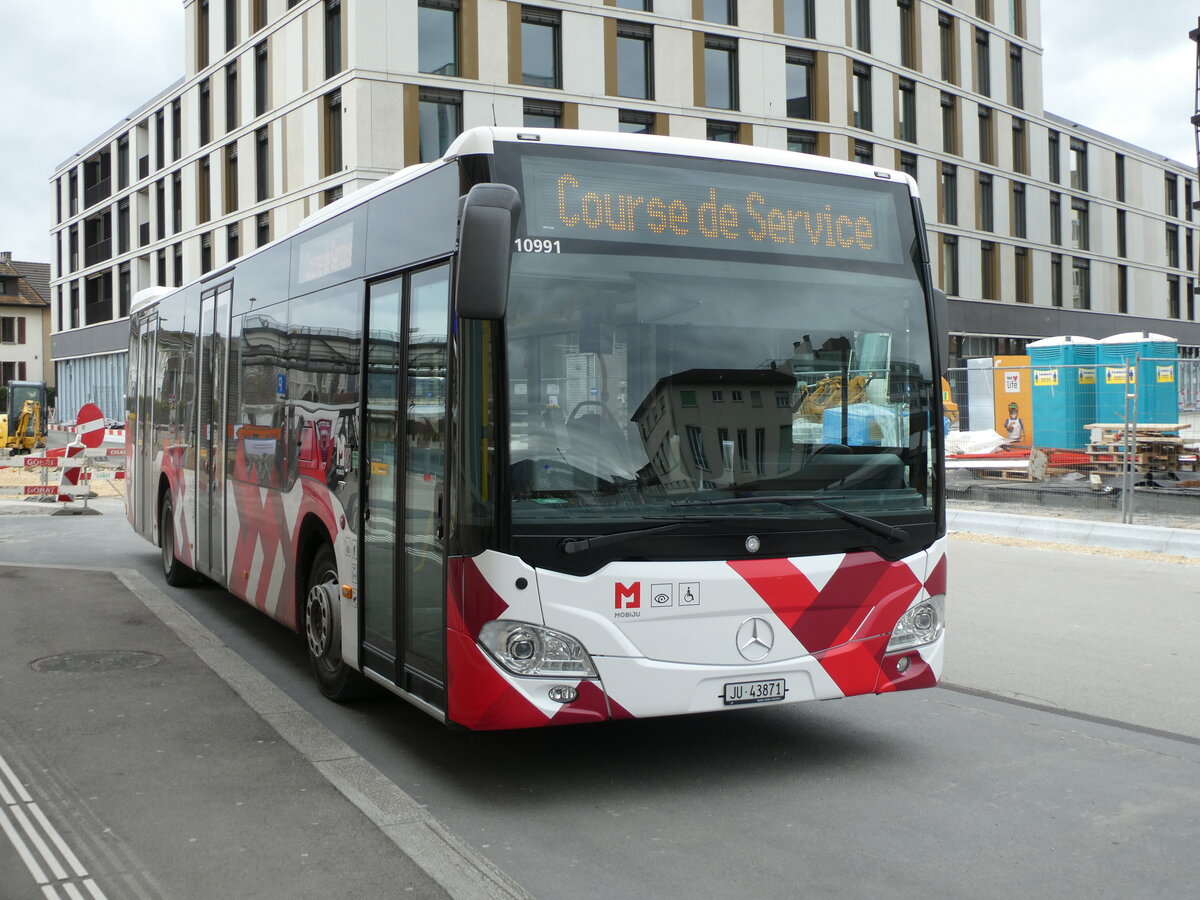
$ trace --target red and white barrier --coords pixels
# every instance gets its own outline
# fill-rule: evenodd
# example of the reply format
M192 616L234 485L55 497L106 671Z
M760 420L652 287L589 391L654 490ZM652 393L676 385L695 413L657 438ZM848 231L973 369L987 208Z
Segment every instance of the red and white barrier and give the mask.
M64 447L48 449L40 456L15 456L0 460L0 468L29 468L61 471L59 484L19 485L6 488L0 486L0 495L35 496L53 497L59 502L74 502L75 497L83 497L85 502L90 491L89 481L95 478L124 479L124 469L108 469L94 470L92 460L125 458L125 447L101 447L106 431L102 411L94 404L88 403L81 407L74 430L76 440Z

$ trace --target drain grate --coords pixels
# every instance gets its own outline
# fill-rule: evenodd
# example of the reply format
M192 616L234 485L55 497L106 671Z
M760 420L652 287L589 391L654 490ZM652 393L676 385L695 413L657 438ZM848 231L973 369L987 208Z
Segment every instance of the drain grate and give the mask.
M31 668L38 672L51 673L99 673L130 670L155 666L164 659L156 653L131 650L106 650L104 651L79 651L41 658L30 663Z

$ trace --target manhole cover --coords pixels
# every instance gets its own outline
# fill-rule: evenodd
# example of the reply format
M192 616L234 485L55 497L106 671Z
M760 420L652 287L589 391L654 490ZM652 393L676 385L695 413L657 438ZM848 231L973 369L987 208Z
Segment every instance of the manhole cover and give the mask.
M108 650L104 651L80 651L42 658L34 661L30 665L37 672L86 673L98 673L137 669L153 666L162 661L162 656L148 652L124 650Z

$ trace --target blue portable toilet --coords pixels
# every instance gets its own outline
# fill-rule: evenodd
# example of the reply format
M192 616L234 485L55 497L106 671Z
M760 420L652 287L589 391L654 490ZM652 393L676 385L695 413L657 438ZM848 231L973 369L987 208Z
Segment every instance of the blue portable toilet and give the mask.
M1090 437L1083 427L1095 421L1097 340L1091 338L1076 336L1060 336L1043 339L1026 345L1026 353L1030 356L1033 417L1033 445L1042 448L1084 449Z
M1102 339L1097 348L1096 421L1106 423L1124 422L1125 396L1128 387L1135 387L1137 424L1176 424L1178 419L1178 341L1173 338L1148 332L1116 334Z

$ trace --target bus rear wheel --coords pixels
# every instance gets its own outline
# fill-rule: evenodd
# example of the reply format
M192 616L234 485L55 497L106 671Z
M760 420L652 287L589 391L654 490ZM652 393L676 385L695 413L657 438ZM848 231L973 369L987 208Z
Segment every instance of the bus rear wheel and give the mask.
M198 577L195 571L181 562L176 556L173 508L169 493L163 495L160 507L159 522L159 530L162 565L166 582L171 586L188 586L197 583Z
M345 663L341 656L340 585L335 554L328 543L322 543L313 558L306 583L301 612L301 624L310 664L322 695L336 702L346 702L361 698L369 693L370 683L358 672Z

